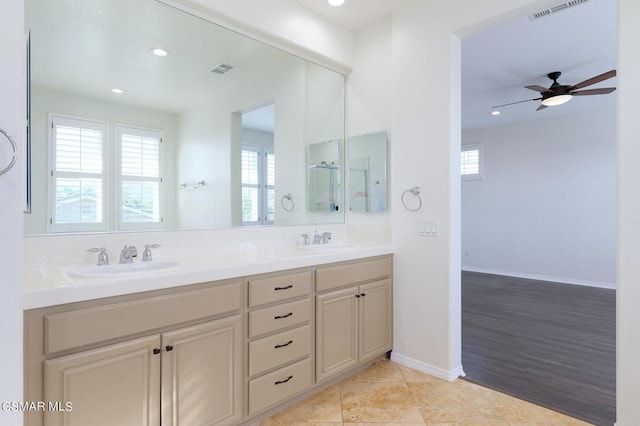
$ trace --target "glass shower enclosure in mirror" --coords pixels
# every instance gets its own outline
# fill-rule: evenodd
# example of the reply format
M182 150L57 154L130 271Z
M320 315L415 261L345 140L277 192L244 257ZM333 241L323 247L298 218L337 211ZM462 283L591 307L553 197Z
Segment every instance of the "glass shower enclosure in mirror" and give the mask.
M26 24L31 33L31 68L32 214L25 216L25 235L58 232L225 228L238 226L295 225L344 222L341 200L332 215L320 214L309 206L308 157L309 147L322 141L344 139L344 78L341 74L195 16L158 0L26 0ZM344 167L340 168L335 182L342 183Z
M308 152L308 188L309 210L312 212L325 213L325 215L343 211L342 195L342 144L342 140L331 140L309 145Z
M387 211L387 140L385 131L377 132L354 136L349 138L349 211L365 213L375 213Z

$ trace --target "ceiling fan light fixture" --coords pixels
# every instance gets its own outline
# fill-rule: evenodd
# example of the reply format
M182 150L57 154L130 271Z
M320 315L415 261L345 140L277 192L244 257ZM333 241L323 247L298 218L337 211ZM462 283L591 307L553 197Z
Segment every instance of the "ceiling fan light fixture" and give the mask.
M558 95L547 98L542 100L542 104L548 107L551 106L555 106L563 104L571 100L572 99L572 95L568 94L564 94L562 95Z

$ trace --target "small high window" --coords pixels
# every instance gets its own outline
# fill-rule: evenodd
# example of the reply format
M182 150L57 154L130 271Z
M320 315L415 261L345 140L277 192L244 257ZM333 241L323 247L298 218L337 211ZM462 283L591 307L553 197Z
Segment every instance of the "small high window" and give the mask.
M461 175L463 180L476 180L483 179L483 143L474 144L462 145L461 156Z

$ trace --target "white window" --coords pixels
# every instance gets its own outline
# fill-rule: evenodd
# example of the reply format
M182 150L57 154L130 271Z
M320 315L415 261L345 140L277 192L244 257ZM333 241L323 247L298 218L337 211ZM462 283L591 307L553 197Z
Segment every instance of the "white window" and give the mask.
M124 230L137 229L153 229L160 228L163 222L162 159L162 131L117 125L116 130L118 144L119 162L118 208L119 227Z
M50 187L51 200L50 231L55 232L86 231L106 231L105 210L105 168L106 123L97 121L50 115L51 141L51 160Z
M273 224L275 215L275 157L272 149L259 146L249 145L243 145L242 149L241 158L242 193L242 225L258 225Z
M462 145L461 158L461 175L463 180L476 180L483 179L483 143L474 144Z

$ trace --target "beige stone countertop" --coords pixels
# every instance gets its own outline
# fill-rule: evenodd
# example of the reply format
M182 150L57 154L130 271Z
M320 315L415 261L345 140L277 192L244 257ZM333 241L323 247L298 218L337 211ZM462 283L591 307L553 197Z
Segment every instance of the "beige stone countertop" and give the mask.
M91 264L52 267L44 270L24 270L24 310L69 303L180 286L312 266L389 254L394 252L393 246L387 244L371 243L336 243L333 247L309 248L291 246L255 244L246 243L232 249L222 250L216 253L200 253L180 258L154 258L154 262L163 262L171 266L164 269L80 277L73 274L79 270L91 268Z

